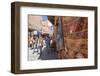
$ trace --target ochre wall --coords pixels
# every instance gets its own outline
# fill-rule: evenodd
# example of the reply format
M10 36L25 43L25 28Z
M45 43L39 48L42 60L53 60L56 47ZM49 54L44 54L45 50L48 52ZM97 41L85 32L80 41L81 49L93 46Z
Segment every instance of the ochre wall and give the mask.
M75 58L87 58L88 56L88 47L87 49L88 45L88 42L87 44L88 40L88 26L87 28L88 24L88 18L86 17L62 17L62 26L64 38L64 48L65 46L64 50L62 50L58 52L58 56L61 60L62 59L68 58L66 59Z

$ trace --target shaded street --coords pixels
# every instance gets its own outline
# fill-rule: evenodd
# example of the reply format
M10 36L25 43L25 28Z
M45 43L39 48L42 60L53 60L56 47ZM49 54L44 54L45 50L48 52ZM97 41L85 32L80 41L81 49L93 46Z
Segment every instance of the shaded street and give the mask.
M39 51L36 51L33 53L34 50L33 49L29 49L29 58L27 58L31 61L36 60L46 60L50 59L48 60L53 59L57 59L57 55L55 49L54 48L50 48L46 49L46 46L40 53L40 49ZM36 50L36 49L35 48L35 50Z

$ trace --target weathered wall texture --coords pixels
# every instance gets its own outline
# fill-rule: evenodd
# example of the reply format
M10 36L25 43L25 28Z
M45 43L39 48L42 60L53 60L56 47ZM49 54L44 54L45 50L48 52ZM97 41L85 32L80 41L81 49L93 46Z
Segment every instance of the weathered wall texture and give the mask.
M75 58L87 58L88 56L88 18L86 17L62 17L62 27L64 38L64 46L65 46L64 50L62 50L58 52L58 56L61 60L62 59L68 58L66 59Z

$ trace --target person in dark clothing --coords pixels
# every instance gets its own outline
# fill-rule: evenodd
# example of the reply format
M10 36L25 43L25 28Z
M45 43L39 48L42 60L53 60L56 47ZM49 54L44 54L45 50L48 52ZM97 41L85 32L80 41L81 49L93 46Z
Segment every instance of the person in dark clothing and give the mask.
M47 35L45 39L46 43L46 51L49 53L48 51L50 47L50 37L48 36Z

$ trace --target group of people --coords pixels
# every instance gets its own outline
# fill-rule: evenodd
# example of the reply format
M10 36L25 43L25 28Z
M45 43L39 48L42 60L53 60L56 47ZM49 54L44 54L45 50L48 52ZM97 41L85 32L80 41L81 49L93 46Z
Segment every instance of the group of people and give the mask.
M52 43L52 38L48 35L42 36L44 35L38 35L40 36L35 35L32 35L28 36L28 45L29 49L33 50L33 55L36 51L38 54L41 54L44 49L49 50L47 49L51 47L50 46Z

